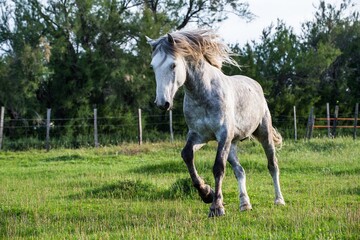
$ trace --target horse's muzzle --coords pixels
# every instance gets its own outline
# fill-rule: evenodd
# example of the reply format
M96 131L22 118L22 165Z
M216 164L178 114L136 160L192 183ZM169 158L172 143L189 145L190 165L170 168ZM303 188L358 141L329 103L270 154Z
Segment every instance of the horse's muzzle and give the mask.
M163 98L156 98L154 102L159 109L164 110L170 110L172 107L172 103Z
M165 104L161 105L163 104L157 104L158 107L162 110L170 110L170 103L169 102L165 102Z

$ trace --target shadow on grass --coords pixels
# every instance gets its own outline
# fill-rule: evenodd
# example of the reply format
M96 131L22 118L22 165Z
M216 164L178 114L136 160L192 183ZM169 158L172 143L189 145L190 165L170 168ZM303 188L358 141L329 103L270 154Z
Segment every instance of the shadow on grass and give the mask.
M347 188L339 190L339 191L341 194L352 195L356 195L360 196L360 187L354 187L350 188L351 187Z
M328 166L320 165L320 166L305 164L301 165L299 164L289 165L289 164L286 166L280 166L280 170L282 173L291 174L295 173L310 174L308 173L314 174L318 174L324 176L333 176L340 177L350 175L359 175L360 173L360 168L353 168L347 167L342 168L338 166L326 167Z
M173 162L175 161L170 161L159 164L149 164L145 166L139 167L129 170L131 173L144 174L150 174L152 175L170 173L186 173L187 169L184 163L179 161Z
M337 176L348 175L360 175L360 168L353 168L349 169L337 169L332 172Z
M197 195L196 189L193 187L190 179L178 179L167 189L162 189L150 183L139 180L128 180L120 181L116 183L107 184L103 186L97 188L89 189L82 193L69 196L73 199L96 198L120 199L129 200L161 200L165 199L169 200L182 199L195 199Z
M163 163L157 164L148 165L140 167L138 167L130 170L128 171L132 173L143 174L153 175L171 173L188 173L188 169L183 161L168 161ZM212 173L213 163L214 162L206 161L196 161L195 164L198 172L203 173L209 172L210 170Z
M64 155L55 157L51 157L44 160L46 162L64 162L71 161L82 160L85 158L81 156L76 154L71 154L73 155Z

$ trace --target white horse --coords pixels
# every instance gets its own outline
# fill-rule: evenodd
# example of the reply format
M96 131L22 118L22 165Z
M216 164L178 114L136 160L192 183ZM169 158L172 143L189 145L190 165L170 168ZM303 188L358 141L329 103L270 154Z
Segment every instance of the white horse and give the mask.
M229 56L230 51L227 46L220 41L218 36L213 31L205 30L196 30L192 31L178 31L153 40L147 37L147 41L153 48L151 65L155 73L156 83L156 103L158 107L168 110L172 108L174 96L180 87L184 86L185 92L183 108L185 119L189 129L187 137L187 142L181 154L183 159L187 166L194 186L205 203L211 203L209 217L225 215L223 203L222 186L226 161L230 162L238 182L240 203L240 210L243 211L252 209L246 188L246 181L245 172L238 160L236 150L237 141L253 136L260 141L265 151L268 161L268 168L273 180L275 191L275 204L280 205L286 204L280 190L279 175L279 170L275 153L275 144L282 144L282 136L272 127L271 116L261 87L256 81L244 76L227 76L221 70L223 62L238 66L236 62ZM194 164L194 153L210 140L216 140L218 144L213 172L215 180L215 192L210 188L198 174Z

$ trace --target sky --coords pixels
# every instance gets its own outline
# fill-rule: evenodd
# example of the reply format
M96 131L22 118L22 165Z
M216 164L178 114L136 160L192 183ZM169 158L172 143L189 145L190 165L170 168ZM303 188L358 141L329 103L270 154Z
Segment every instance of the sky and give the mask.
M225 42L230 44L239 43L242 45L253 40L259 42L262 31L272 23L276 24L278 19L283 20L287 26L291 26L296 34L301 34L301 24L307 21L312 20L317 8L319 4L319 0L246 0L249 4L251 12L257 16L255 19L248 23L244 20L232 14L229 17L225 22L221 23L218 32L221 35ZM342 0L326 0L326 3L334 4L338 7ZM360 0L354 0L352 1L358 5L356 6L360 8Z

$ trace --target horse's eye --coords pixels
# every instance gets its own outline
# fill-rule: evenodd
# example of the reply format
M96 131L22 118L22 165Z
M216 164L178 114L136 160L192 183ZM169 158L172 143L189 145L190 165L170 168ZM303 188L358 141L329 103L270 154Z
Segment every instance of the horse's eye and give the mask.
M176 66L175 62L174 64L173 62L170 67L172 69L174 69Z
M152 69L153 69L153 67L150 63L149 68Z

